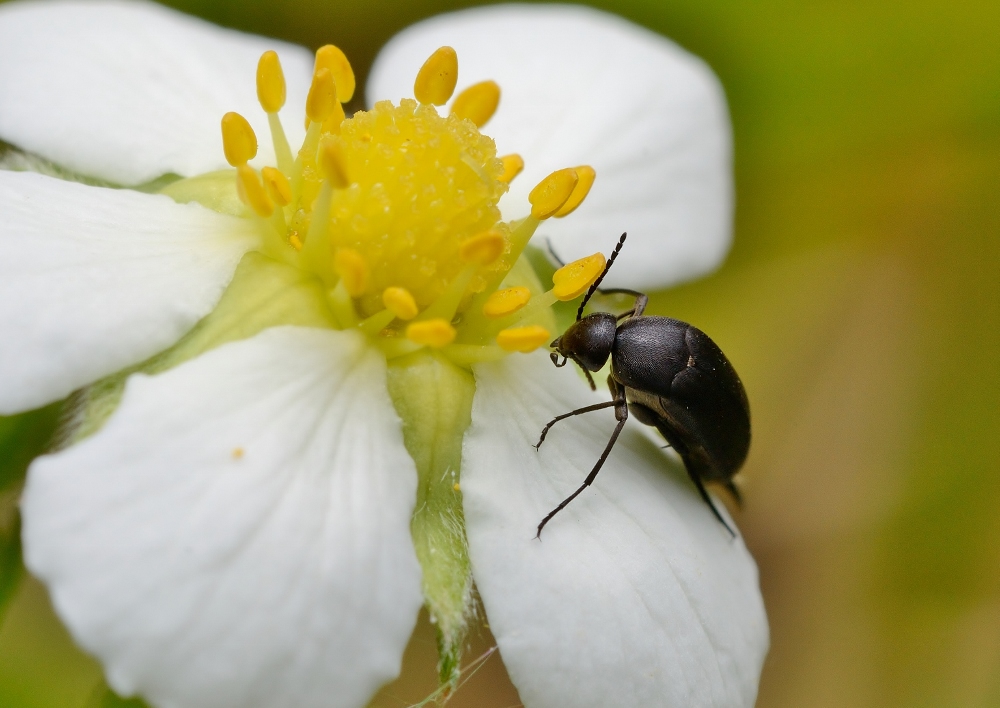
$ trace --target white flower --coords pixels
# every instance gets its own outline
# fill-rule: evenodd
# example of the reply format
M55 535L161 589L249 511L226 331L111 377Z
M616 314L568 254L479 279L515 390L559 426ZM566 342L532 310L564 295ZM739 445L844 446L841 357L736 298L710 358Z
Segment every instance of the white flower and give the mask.
M462 181L448 162L357 194L335 177L367 140L383 146L377 123L325 139L324 180L299 240L294 209L255 194L257 171L240 168L244 197L263 217L240 204L218 140L218 118L236 110L266 135L252 80L262 51L277 50L288 86L283 118L292 146L303 140L301 108L313 77L313 56L299 47L219 29L152 4L54 1L0 5L0 139L24 151L36 172L0 171L0 414L15 414L62 398L85 385L75 443L32 464L22 503L26 563L49 587L55 607L80 645L98 657L117 692L141 694L160 707L361 706L396 673L419 608L425 600L441 622L444 648L460 638L469 598L459 502L463 500L472 572L503 658L526 706L752 706L768 638L755 567L740 538L731 541L671 460L636 426L628 426L596 483L550 524L541 543L532 538L538 521L582 481L605 445L613 420L600 412L562 422L539 452L531 446L552 416L600 400L570 368L554 369L542 352L508 355L467 295L495 275L547 302L524 258L493 272L467 253L402 266L386 252L340 247L335 258L316 256L315 222L360 232L401 207L397 189L421 205L415 218L470 198L468 190L425 204L418 199L437 178ZM502 153L518 150L527 166L501 204L505 218L482 243L513 245L536 228L566 260L607 249L624 229L631 237L608 280L650 290L709 271L728 248L731 203L728 125L721 90L705 65L656 35L605 14L573 7L500 6L443 16L414 26L389 43L374 67L368 96L397 100L411 93L416 67L442 44L460 56L459 86L495 78L504 94L488 131ZM592 164L598 176L590 196L566 222L526 220L527 190L556 168ZM458 269L443 286L408 286L423 312L441 311L441 327L384 340L379 277L433 281L450 264ZM382 106L370 116L415 115L471 140L462 158L490 187L476 218L493 224L497 162L468 122L438 120L423 108ZM420 145L407 143L388 156L421 171ZM252 164L289 167L277 139ZM137 189L109 189L37 173L85 176ZM542 306L525 321L538 328L553 320ZM455 345L450 315L465 307ZM448 287L467 274L449 309ZM311 182L291 180L297 200Z

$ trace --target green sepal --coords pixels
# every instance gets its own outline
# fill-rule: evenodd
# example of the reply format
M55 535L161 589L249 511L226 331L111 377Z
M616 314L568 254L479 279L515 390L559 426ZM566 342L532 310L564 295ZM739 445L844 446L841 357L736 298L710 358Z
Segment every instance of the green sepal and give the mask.
M404 444L416 464L418 479L416 506L411 523L411 531L417 556L422 568L425 603L436 628L439 654L439 678L442 684L457 686L464 641L472 608L472 581L460 487L463 436L470 423L475 384L470 372L455 365L434 352L422 350L414 354L390 361L388 371L388 390L403 424Z
M0 493L18 485L23 479L28 466L35 457L45 451L57 427L64 402L60 401L41 408L13 416L0 416Z
M194 202L220 213L241 217L249 217L253 214L239 198L236 188L236 175L234 169L225 169L174 181L162 187L159 191L181 204Z
M333 329L336 324L326 303L325 291L321 283L309 274L277 262L255 251L244 256L217 307L171 348L142 363L101 380L74 395L70 400L71 419L68 432L64 437L67 444L75 442L96 432L116 408L121 398L127 378L134 373L156 374L168 370L220 345L252 337L268 327L287 325Z
M0 499L0 623L1 623L8 605L16 592L24 573L20 536L20 518L16 502L16 497Z
M60 401L39 409L14 416L0 417L0 616L1 620L24 575L20 537L20 520L18 506L20 487L30 462L47 448L56 429L63 403Z
M145 183L126 187L109 181L73 172L39 156L19 149L0 140L0 170L19 172L31 172L67 181L93 186L117 189L123 188L146 193L157 193L170 184L181 179L177 174L166 174Z
M87 703L86 708L149 708L149 705L139 697L123 698L117 694L102 680L93 691L91 697Z

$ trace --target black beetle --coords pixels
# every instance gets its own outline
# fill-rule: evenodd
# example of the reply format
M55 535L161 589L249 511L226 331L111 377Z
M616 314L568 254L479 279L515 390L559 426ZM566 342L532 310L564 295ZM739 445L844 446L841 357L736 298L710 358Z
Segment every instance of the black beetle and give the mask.
M704 486L705 481L720 482L741 502L740 495L732 480L747 458L751 436L749 403L742 383L726 356L706 334L684 322L666 317L642 315L649 298L643 293L625 289L607 289L600 292L634 295L634 307L621 315L599 312L582 317L584 308L613 264L627 237L623 233L603 272L588 291L577 311L576 321L549 346L557 350L549 355L558 368L571 360L581 367L592 388L597 390L590 372L599 371L611 358L611 373L607 381L613 400L575 410L552 419L543 429L535 449L541 446L550 428L558 421L587 412L613 407L618 424L601 456L581 486L554 509L537 525L537 538L546 524L593 482L610 453L630 412L642 423L656 427L684 463L686 471L716 518L736 537L711 500Z

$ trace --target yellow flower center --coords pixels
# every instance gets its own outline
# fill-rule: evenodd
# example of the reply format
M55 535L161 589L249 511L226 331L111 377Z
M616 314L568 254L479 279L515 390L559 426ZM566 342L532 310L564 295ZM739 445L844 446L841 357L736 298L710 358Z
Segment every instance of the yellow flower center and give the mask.
M278 164L257 171L248 164L257 154L257 139L245 118L232 112L221 119L225 157L235 169L237 193L261 227L264 253L314 275L326 285L331 310L342 327L359 327L392 358L425 347L437 348L460 364L536 349L551 340L551 304L580 296L600 274L605 260L599 253L557 271L554 288L543 293L521 254L541 220L566 216L584 200L596 176L589 166L559 169L532 189L524 218L504 223L497 204L525 163L518 155L497 156L494 142L480 131L500 105L500 86L484 80L459 93L446 116L437 111L451 99L458 79L458 57L449 46L436 50L415 75L414 99L403 99L397 106L385 100L348 118L341 105L354 93L354 73L342 52L331 44L317 51L313 80L306 103L307 135L296 154L289 148L278 114L285 101L285 81L276 53L265 52L257 69L257 93L268 118Z

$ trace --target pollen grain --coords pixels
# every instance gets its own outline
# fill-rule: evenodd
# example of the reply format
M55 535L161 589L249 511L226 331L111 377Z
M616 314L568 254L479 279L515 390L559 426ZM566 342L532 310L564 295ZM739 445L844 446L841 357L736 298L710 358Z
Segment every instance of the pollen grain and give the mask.
M516 286L493 292L486 301L483 307L483 313L487 318L496 319L515 313L524 307L531 300L531 292L527 287Z
M551 173L538 184L529 194L528 200L531 205L531 213L534 218L542 220L552 217L571 197L579 181L579 176L574 168L565 168Z
M267 51L262 54L258 63L256 78L257 95L260 105L266 113L276 113L283 107L286 100L286 84L281 65L277 53L273 51Z
M451 108L451 115L470 120L478 127L484 126L495 113L499 104L501 91L499 85L493 81L484 81L466 88L456 97Z
M406 337L415 343L434 348L441 348L453 342L457 334L455 328L446 320L438 318L411 323L406 329Z
M499 332L496 339L498 347L506 351L528 353L546 344L551 338L550 330L538 325L530 325L528 326L506 329Z
M561 301L571 300L584 293L601 274L605 268L606 260L603 254L596 253L568 264L557 270L552 277L554 286L553 293L556 298Z
M438 49L427 59L418 72L414 85L414 96L421 104L444 105L451 98L457 82L458 74L458 62L457 55L454 49L448 46L443 46Z
M237 112L228 112L223 117L221 123L224 153L228 163L235 168L245 164L256 156L258 145L255 133L247 120Z

